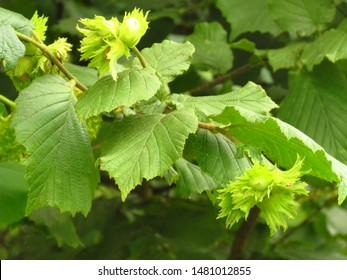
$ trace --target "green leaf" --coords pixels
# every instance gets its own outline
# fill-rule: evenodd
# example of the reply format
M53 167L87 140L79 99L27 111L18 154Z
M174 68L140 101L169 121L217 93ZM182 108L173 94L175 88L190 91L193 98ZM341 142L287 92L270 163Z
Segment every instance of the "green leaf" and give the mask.
M110 75L102 78L86 91L88 92L81 96L76 106L76 111L80 119L84 120L92 116L95 116L103 112L108 112L120 106L125 106L127 107L133 105L139 101L148 99L155 95L161 84L158 78L147 69L132 68L132 69L121 72L118 77L116 82Z
M280 166L286 168L290 168L296 160L297 156L304 159L304 163L303 170L314 176L330 182L337 182L339 195L338 202L340 204L344 201L347 196L347 166L337 160L323 150L324 149L306 135L290 125L276 118L263 116L241 108L237 108L227 107L223 113L215 118L219 122L228 125L228 131L236 138L243 143L252 146L259 148L267 157L275 162Z
M152 47L144 49L141 52L145 59L148 66L155 70L156 73L164 83L168 83L172 81L188 69L190 65L194 51L194 47L190 42L180 43L175 42L171 41L165 40L161 43L155 43ZM137 58L136 60L137 64L139 63Z
M268 51L268 57L270 64L272 67L274 71L285 68L290 68L299 66L298 63L300 59L301 53L305 46L305 43L301 42L296 42L279 49L273 49Z
M34 221L36 225L45 226L53 237L56 239L58 246L68 245L74 248L80 247L84 246L78 235L75 227L72 220L71 216L67 213L61 214L57 208L53 208L45 207L46 208L41 208L34 211L30 216L30 220Z
M228 125L227 129L236 139L245 144L256 147L262 151L267 157L275 162L280 166L289 169L295 164L298 155L304 162L302 170L313 176L320 178L329 182L340 182L339 175L333 169L332 164L323 148L307 136L300 131L276 118L263 116L250 111L239 108L227 107L223 113L214 119L223 124Z
M216 134L204 129L199 129L195 137L194 154L201 169L223 185L225 185L243 174L245 170L251 166L249 162L246 158L238 158L236 147L231 141L221 134Z
M336 8L334 2L331 0L314 0L316 1L308 0L268 0L269 4L270 13L275 22L285 31L292 32L297 32L301 36L309 36L315 32L324 30L329 23L334 19Z
M232 68L233 62L233 55L229 45L227 42L227 34L224 28L217 22L208 23L206 22L196 24L193 34L187 37L187 41L189 41L193 44L195 48L195 52L193 56L193 60L192 64L198 68L204 70L212 70L217 73L223 73L227 71Z
M16 65L19 59L24 56L25 52L25 46L18 38L13 27L9 25L0 23L0 61L2 60L4 67L5 71L13 69Z
M254 32L258 31L264 33L268 32L275 36L277 36L281 31L274 21L272 19L270 15L267 1L251 0L245 0L241 1L237 0L217 0L217 5L225 17L232 27L232 37L235 38L239 35L246 32Z
M186 108L192 108L197 112L201 112L208 116L211 115L215 115L220 113L228 106L238 106L245 109L251 110L257 113L262 114L268 114L270 110L278 106L268 97L266 93L262 88L262 87L251 82L248 82L243 88L236 90L232 92L220 95L212 96L193 97L181 94L172 94L169 99L176 102L179 107L180 104Z
M278 117L284 121L294 126L309 136L322 146L327 152L342 162L347 163L347 128L346 124L347 116L347 81L343 73L333 64L328 62L325 62L314 68L312 72L302 69L300 71L292 72L289 78L289 93L278 111Z
M186 139L190 133L194 133L197 127L197 118L192 110L179 110L166 115L162 114L158 115L137 116L126 118L120 122L116 123L110 131L110 135L109 140L102 145L101 158L101 168L109 173L116 181L122 193L123 201L129 193L136 185L140 184L143 178L150 179L156 176L162 176L177 159L181 157Z
M326 32L316 40L309 44L307 44L303 51L301 58L302 63L306 65L309 70L312 70L314 65L321 63L325 57L331 61L331 62L335 62L339 60L347 58L347 33L343 31L333 29Z
M166 108L166 103L161 101L160 97L159 99L158 96L158 92L157 94L148 100L142 101L137 104L136 103L135 111L138 113L147 115L151 115L163 113Z
M32 22L21 15L17 13L4 9L0 7L0 61L3 60L2 62L6 71L10 70L15 67L19 59L24 55L25 51L25 47L23 43L19 40L15 32L17 31L26 35L31 36L34 26Z
M17 221L21 219L25 216L25 211L27 199L28 188L27 183L24 178L24 167L18 163L10 162L0 162L0 227L4 226Z
M256 51L256 47L255 43L245 38L242 38L242 39L236 42L231 43L230 46L231 48L236 49L242 50L247 52L254 53Z
M96 69L83 66L76 65L71 63L66 63L65 66L77 79L78 80L87 87L89 87L96 83L98 80L97 70Z
M207 190L211 190L222 187L222 184L201 170L199 166L195 165L184 159L180 158L175 162L175 166L177 171L179 175L179 178L176 184L176 189L178 194L183 197L189 197L195 193L201 193Z
M32 34L33 29L35 28L33 23L22 15L6 9L0 7L0 25L7 25L12 26L15 30L28 36L31 36Z
M11 123L11 118L7 117L8 118L4 118L0 116L0 161L6 162L15 161L19 161L23 153L25 152L25 148L21 145L16 142L14 128L10 127Z
M336 159L330 156L329 159L331 160L334 172L339 176L341 182L338 186L338 204L341 205L346 198L347 196L347 166Z
M18 141L26 147L28 152L28 157L24 162L26 169L26 175L29 185L29 197L26 211L28 215L35 209L47 206L56 206L62 211L68 211L72 213L81 212L86 215L90 209L95 187L98 181L98 174L94 166L94 161L89 139L85 126L80 124L74 109L76 100L69 83L57 75L47 75L37 79L28 87L22 91L17 99L17 111L14 117L13 121Z

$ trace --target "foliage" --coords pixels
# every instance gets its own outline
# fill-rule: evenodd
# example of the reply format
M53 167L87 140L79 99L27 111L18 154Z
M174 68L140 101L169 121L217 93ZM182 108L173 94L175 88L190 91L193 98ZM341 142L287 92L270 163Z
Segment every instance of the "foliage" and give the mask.
M37 1L26 10L13 0L0 7L0 53L2 90L0 102L0 257L13 259L30 258L85 258L170 259L275 258L284 259L307 258L347 259L347 232L345 228L347 187L347 130L345 125L347 101L346 26L347 4L342 1L325 0L311 1L306 0L228 1L224 0L138 1L88 1L87 5L79 1L43 3ZM64 13L57 15L56 3Z

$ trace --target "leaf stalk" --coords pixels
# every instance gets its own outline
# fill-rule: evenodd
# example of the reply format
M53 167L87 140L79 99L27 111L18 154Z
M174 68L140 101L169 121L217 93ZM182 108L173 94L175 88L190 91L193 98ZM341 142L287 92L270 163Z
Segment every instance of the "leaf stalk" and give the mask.
M140 61L141 64L143 68L146 68L147 67L146 64L145 60L143 56L139 50L136 47L132 48L132 49L137 57Z
M16 109L16 104L15 102L0 94L0 101L7 105L11 108L12 111Z
M227 138L235 144L240 144L239 141L226 130L224 128L226 127L220 127L213 123L209 123L199 122L198 125L199 128L206 129L211 131L215 133L220 133L227 137Z

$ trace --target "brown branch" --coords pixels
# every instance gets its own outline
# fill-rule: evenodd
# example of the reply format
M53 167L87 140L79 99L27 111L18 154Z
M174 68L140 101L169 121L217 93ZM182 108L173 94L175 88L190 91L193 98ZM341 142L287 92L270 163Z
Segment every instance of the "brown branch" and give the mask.
M253 207L250 211L250 213L246 222L244 222L236 233L236 235L232 245L228 259L243 259L247 240L256 224L258 218L260 214L260 209L257 207Z
M200 93L205 91L217 85L225 82L228 80L233 79L249 71L255 67L255 65L247 64L246 64L242 66L225 74L221 75L217 77L213 80L190 90L190 94L193 96L195 95L199 95Z

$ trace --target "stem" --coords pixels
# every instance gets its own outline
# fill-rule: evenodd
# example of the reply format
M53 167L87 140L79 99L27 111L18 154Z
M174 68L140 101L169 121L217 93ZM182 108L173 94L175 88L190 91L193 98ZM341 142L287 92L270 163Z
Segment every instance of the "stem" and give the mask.
M208 129L206 130L216 131L218 127L218 126L213 123L207 123L199 122L198 124L199 128Z
M228 80L233 79L251 70L251 69L255 67L255 65L247 64L244 65L236 69L225 74L221 75L217 77L213 80L190 90L191 95L199 95L200 93L205 91L217 85L225 82Z
M205 129L209 130L213 132L217 132L222 134L225 136L235 144L239 144L239 141L227 131L224 128L220 127L213 123L207 123L199 122L198 125L199 128Z
M135 47L133 48L132 49L137 57L140 61L141 64L143 68L146 68L146 63L144 58L140 51Z
M87 87L77 80L77 78L72 75L59 60L47 47L45 44L37 42L37 41L19 32L16 32L17 37L22 40L32 44L41 50L46 57L54 64L59 68L59 69L68 79L73 80L76 82L76 86L83 91L87 91Z
M246 242L252 231L254 227L255 226L260 213L260 209L257 207L253 207L250 211L247 221L241 225L241 226L237 232L234 240L232 244L231 250L228 259L242 259L244 254L244 251L246 247Z
M0 101L6 104L7 105L12 109L10 110L15 110L16 106L16 103L4 96L0 94Z

